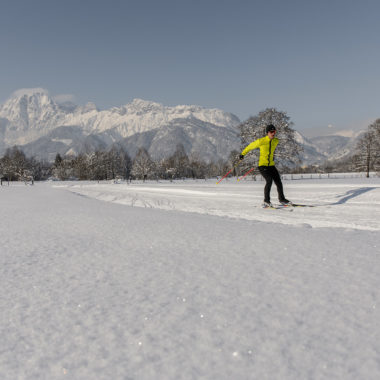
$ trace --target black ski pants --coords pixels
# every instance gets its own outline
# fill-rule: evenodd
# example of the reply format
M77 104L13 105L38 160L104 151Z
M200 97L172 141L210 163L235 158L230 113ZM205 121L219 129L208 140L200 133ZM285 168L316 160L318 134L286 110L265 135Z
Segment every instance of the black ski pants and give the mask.
M264 202L270 202L270 193L273 181L274 181L277 187L278 197L280 202L285 200L284 192L283 191L283 187L280 175L277 170L275 166L259 166L259 171L266 181L266 184L264 190Z

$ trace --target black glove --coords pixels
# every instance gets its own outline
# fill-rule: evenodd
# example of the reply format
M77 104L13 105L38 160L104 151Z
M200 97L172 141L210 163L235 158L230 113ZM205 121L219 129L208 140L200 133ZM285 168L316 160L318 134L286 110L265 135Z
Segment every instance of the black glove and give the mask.
M240 160L243 160L244 159L244 155L241 154L239 157Z

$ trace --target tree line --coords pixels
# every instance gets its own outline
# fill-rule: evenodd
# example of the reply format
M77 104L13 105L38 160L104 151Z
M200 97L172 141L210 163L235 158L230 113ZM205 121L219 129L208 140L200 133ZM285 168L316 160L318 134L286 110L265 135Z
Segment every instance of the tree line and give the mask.
M33 158L27 158L23 151L16 146L15 147L7 149L4 155L0 160L0 172L2 180L13 181L22 180L26 181L33 180L42 180L46 179L50 176L51 166L49 163L40 161Z
M111 149L89 153L82 153L75 156L66 156L56 155L54 163L39 161L34 158L27 158L22 150L18 147L8 148L5 154L0 160L0 174L9 181L18 180L24 181L35 180L45 180L51 178L62 180L108 180L121 179L128 180L137 179L141 180L156 179L198 178L203 179L217 176L231 165L230 161L207 162L194 155L188 156L182 144L178 144L174 153L169 158L153 159L145 148L140 148L134 159L120 146L114 145Z
M344 172L365 172L368 178L371 171L377 172L380 177L380 119L377 119L367 127L366 131L360 137L355 147L352 155L343 159L337 160L334 162L327 162L320 166L314 165L302 168L302 172L307 173L321 173Z
M89 153L82 153L75 156L63 156L57 154L54 163L27 158L19 147L8 148L0 161L0 173L2 178L10 180L45 180L51 177L62 180L77 179L81 180L150 179L207 178L214 177L224 174L237 163L240 152L236 151L231 152L228 159L210 163L203 160L196 154L187 155L183 144L178 144L174 153L169 157L158 159L153 159L145 148L140 148L133 160L121 145L114 144L111 149ZM283 173L350 171L365 171L369 177L369 171L380 171L380 118L370 125L357 144L354 155L345 160L338 161L317 166L301 167L300 155L302 148L295 138L293 123L285 112L278 111L274 108L269 108L250 118L238 126L241 138L241 149L256 139L265 135L265 126L273 123L277 129L277 136L282 142L276 151L276 159L277 165ZM257 166L258 158L258 150L250 152L238 168L234 170L233 175L240 174L252 167Z

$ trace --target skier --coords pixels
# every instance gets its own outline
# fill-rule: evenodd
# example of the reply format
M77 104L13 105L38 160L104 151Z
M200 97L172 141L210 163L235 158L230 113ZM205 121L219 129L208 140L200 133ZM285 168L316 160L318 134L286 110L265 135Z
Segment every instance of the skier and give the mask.
M250 151L257 148L260 148L260 156L258 169L266 181L266 184L264 190L264 199L263 208L273 207L270 201L270 193L273 180L277 187L279 201L283 205L293 205L290 201L285 198L281 178L275 166L273 158L275 149L279 141L275 136L276 130L275 125L269 124L266 128L267 135L252 142L243 150L240 156L240 160L243 160L245 155Z

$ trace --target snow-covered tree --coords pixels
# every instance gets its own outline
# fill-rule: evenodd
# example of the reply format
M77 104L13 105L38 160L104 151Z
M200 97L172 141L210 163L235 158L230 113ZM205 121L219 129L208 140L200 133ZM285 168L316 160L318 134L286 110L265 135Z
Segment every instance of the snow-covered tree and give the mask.
M0 174L5 177L11 180L17 180L32 181L37 180L44 179L50 176L51 172L51 164L45 163L47 162L38 161L33 157L27 158L23 151L16 146L15 147L7 149L4 156L0 160Z
M380 118L373 123L369 126L369 129L373 135L374 141L375 139L374 148L374 153L375 159L374 157L375 164L374 162L375 168L376 170L380 170Z
M93 152L88 155L88 179L93 180L102 180L107 179L107 169L105 163L105 152L96 150L98 151Z
M144 180L153 177L155 170L155 165L150 156L148 152L145 148L140 148L134 160L133 159L132 170L132 175L137 178L139 179L143 179Z
M352 159L352 165L354 170L361 171L365 171L368 178L370 170L380 170L380 119L378 119L369 126L367 131L363 135L358 142L355 148L355 153Z
M53 176L61 180L66 179L66 167L65 162L59 153L57 153L55 159L52 169L52 172Z
M39 161L33 157L32 157L28 159L28 164L30 175L34 180L40 180L49 177L51 172L51 166L48 162Z
M75 168L76 163L75 158L69 157L65 157L62 161L59 166L53 168L53 175L61 180L65 180L76 177Z
M194 153L194 152L190 154L189 163L191 171L191 176L194 178L206 178L207 169L207 165L205 161L202 160L199 154L200 153Z
M29 177L29 165L28 160L25 155L23 151L16 146L12 148L8 148L5 153L4 157L2 159L2 168L3 174L7 176L8 178L20 180L24 178L27 174Z
M168 158L167 163L169 167L173 172L173 176L177 178L189 177L191 176L190 163L189 159L187 155L184 147L183 144L177 144L176 150L171 157Z
M88 156L85 154L80 154L72 160L72 165L74 177L80 180L84 180L88 179Z
M106 156L107 158L107 177L110 179L114 179L119 176L123 174L124 174L121 167L121 153L119 149L115 146L111 146L113 147L108 151Z
M117 145L113 145L107 155L108 171L108 178L114 179L117 177L125 178L129 178L131 170L132 162L128 154L122 147Z
M289 116L284 112L278 111L274 108L268 108L255 116L251 117L247 120L239 125L241 137L241 146L242 150L251 142L259 138L266 136L266 126L272 124L275 126L277 131L276 136L280 141L275 152L275 158L276 166L283 168L290 168L300 163L299 153L303 150L299 143L296 141L293 127L294 123L291 121ZM243 163L241 165L243 169L257 165L259 154L259 150L252 150L247 156Z

